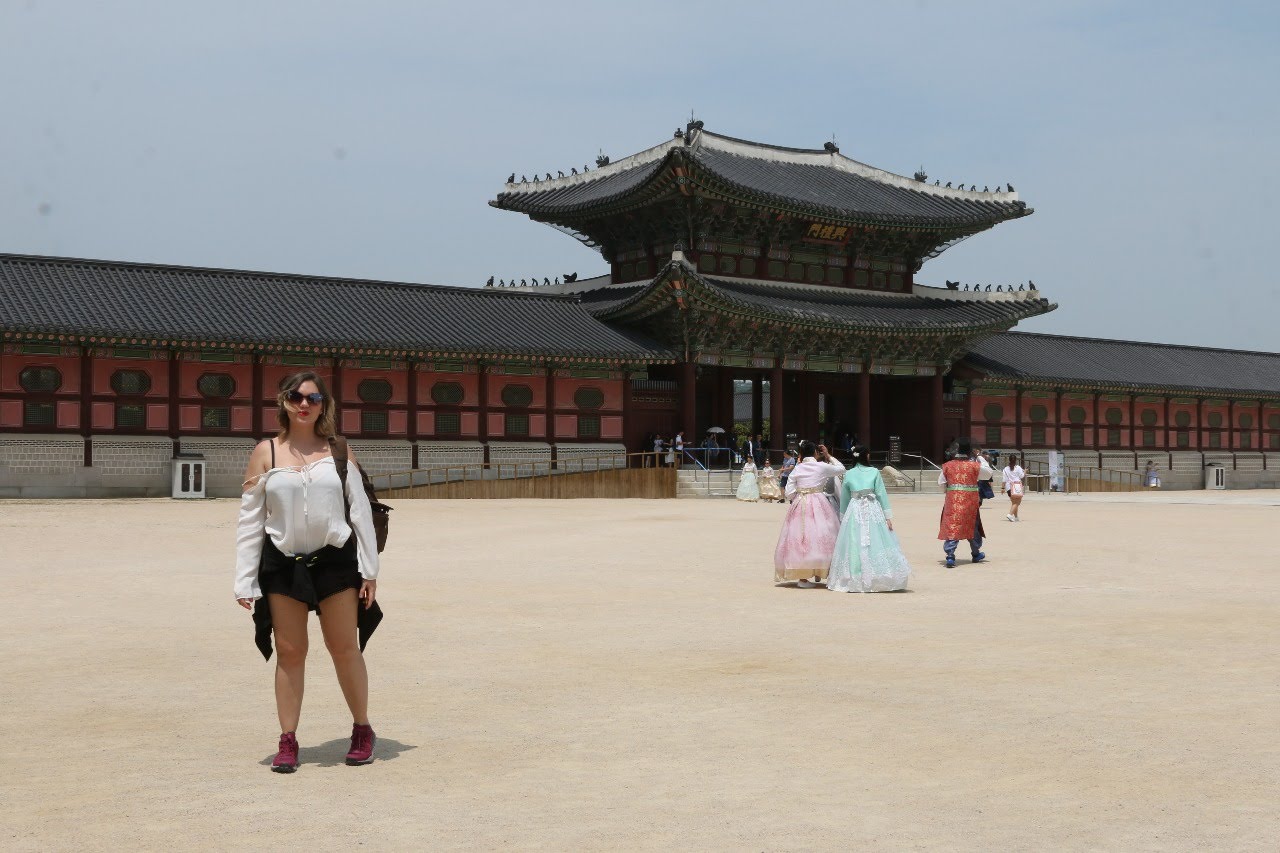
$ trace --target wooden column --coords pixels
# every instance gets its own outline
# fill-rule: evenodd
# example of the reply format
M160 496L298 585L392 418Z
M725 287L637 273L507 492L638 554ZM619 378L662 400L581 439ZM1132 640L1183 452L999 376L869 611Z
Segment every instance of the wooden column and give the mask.
M680 382L681 389L681 407L680 411L681 423L676 429L684 433L687 442L690 436L694 435L697 428L696 419L696 364L690 360L681 364Z
M623 420L622 433L624 445L629 434L628 429L632 404L632 392L630 375L626 365L621 367L622 377L622 416ZM635 451L635 447L627 447L626 451L627 455ZM652 447L646 448L642 446L641 451L651 451Z
M784 379L781 356L776 361L770 377L771 390L770 405L770 444L771 450L780 454L786 447L786 431L784 421L784 414L783 393Z
M1168 439L1172 427L1171 420L1171 399L1167 394L1164 399L1163 434L1163 449L1167 452L1174 447L1176 447L1176 440L1172 442Z
M556 368L552 362L548 362L546 368L546 412L547 430L546 439L551 446L551 459L553 468L557 463L555 423L556 395ZM630 380L624 380L629 390ZM626 435L624 418L624 436ZM653 448L643 448L647 451Z
M1195 422L1194 426L1196 433L1195 450L1199 452L1203 452L1203 428L1204 406L1205 402L1203 398L1195 398Z
M80 427L81 435L84 440L83 463L84 467L92 467L92 427L91 423L93 386L93 347L85 347L82 349L81 366Z
M1014 444L1015 449L1020 453L1022 452L1023 436L1023 406L1022 389L1019 387L1015 389L1015 424L1016 436Z
M857 425L859 440L866 446L871 447L871 395L870 391L871 375L871 363L869 359L862 364L862 369L857 378Z
M1102 446L1100 440L1100 402L1101 396L1099 392L1094 392L1093 397L1093 448L1099 455L1099 466L1101 462L1101 454Z
M484 446L485 461L488 462L488 416L489 364L480 361L477 366L478 374L478 439Z
M1233 469L1236 467L1234 453L1235 449L1235 434L1236 430L1235 423L1235 399L1228 399L1228 405L1227 428L1226 432L1227 444L1226 449L1233 453Z
M179 430L178 404L179 400L179 377L180 369L179 352L170 349L168 367L168 430L170 439L175 442L174 451L176 456Z
M266 431L262 424L262 407L264 391L264 372L263 368L264 360L264 355L253 355L251 365L252 434L256 442L266 438Z
M931 427L932 447L928 455L940 454L942 449L943 435L943 418L944 414L943 397L944 390L942 367L937 367L930 383Z
M755 442L755 436L763 431L762 423L763 419L763 375L759 373L754 373L751 378L752 384L752 423L751 440Z
M1137 450L1136 435L1136 394L1131 394L1129 402L1129 441L1128 443L1130 450Z
M1059 388L1054 390L1054 435L1051 449L1061 449L1061 414L1062 392Z

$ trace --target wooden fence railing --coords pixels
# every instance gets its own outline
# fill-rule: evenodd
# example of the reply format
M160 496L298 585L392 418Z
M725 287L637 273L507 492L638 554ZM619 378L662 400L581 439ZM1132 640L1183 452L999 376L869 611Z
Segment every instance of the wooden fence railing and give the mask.
M1060 465L1060 492L1130 492L1142 490L1142 476L1141 472L1070 465ZM1034 460L1026 460L1024 469L1027 473L1026 488L1031 491L1046 492L1051 490L1050 468L1047 463Z
M445 465L377 475L371 478L381 497L392 499L494 499L517 498L559 499L582 498L674 498L676 494L676 468L659 464L660 453L625 454L616 452L597 456L573 456L555 460L533 460Z

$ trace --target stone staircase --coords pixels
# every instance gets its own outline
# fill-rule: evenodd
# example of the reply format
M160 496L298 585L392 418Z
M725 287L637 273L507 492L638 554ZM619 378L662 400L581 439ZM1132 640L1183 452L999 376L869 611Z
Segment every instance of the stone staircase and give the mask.
M701 469L686 467L677 472L677 498L735 498L740 476L739 471L705 471Z

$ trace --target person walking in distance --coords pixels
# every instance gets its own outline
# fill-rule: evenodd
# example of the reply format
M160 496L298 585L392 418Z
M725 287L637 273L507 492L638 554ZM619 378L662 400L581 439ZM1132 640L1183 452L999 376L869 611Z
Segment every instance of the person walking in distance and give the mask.
M1023 496L1024 488L1025 471L1018 463L1018 458L1017 454L1011 454L1007 464L1002 473L1002 485L1011 503L1011 512L1005 517L1012 522L1020 522L1019 511Z
M269 660L274 636L276 657L275 694L281 733L272 771L289 774L297 770L299 749L296 733L300 718L308 640L308 613L315 611L345 699L354 720L347 765L371 763L376 739L368 717L368 676L362 651L382 615L376 601L379 558L370 504L353 454L349 454L345 487L334 461L336 406L320 376L308 370L282 379L277 400L278 434L254 447L246 471L237 532L237 567L233 594L242 608L253 609L259 649Z
M969 540L973 564L980 563L986 558L982 551L983 531L979 509L980 502L978 481L991 478L991 469L984 458L973 459L972 444L968 438L961 438L958 443L954 457L944 464L938 478L938 485L947 486L938 539L943 540L946 566L952 569L956 564L955 552L960 539Z

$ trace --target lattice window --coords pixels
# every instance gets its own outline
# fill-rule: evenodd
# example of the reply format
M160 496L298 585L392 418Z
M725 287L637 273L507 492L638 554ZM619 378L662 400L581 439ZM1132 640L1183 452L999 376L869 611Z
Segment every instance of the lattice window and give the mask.
M1144 429L1142 432L1142 443L1144 447L1156 447L1156 431L1152 429Z
M437 436L456 435L460 434L460 415L457 413L437 413L435 420L435 431Z
M520 408L527 407L531 404L533 397L532 389L528 385L518 384L508 384L502 389L501 396L502 401L506 406Z
M55 408L54 403L26 402L24 406L24 426L52 426L56 424Z
M755 276L757 267L755 259L751 258L743 258L739 260L739 271L742 276Z
M1068 411L1068 420L1073 424L1083 424L1087 417L1085 409L1081 406L1071 406Z
M768 263L768 274L770 278L780 279L785 276L786 268L784 262L776 260L770 260Z
M1031 429L1031 443L1037 445L1042 445L1046 444L1046 428L1043 426L1033 426Z
M202 408L201 420L202 428L213 430L225 430L230 429L230 408L226 406L207 406Z
M150 391L152 383L151 378L147 372L138 370L116 370L110 378L110 385L114 392L120 395L145 395Z
M731 256L724 255L720 257L719 264L719 272L723 274L735 274L737 271L737 260Z
M1274 430L1280 430L1280 414L1276 414L1269 414L1267 420L1268 428Z
M1221 433L1216 431L1209 434L1209 447L1216 449L1222 447L1222 437Z
M985 420L990 421L1001 421L1004 415L1003 406L998 403L987 403L983 409L983 415Z
M1251 413L1246 412L1239 415L1239 426L1244 429L1248 429L1254 426L1254 419Z
M1180 411L1175 413L1174 420L1175 425L1182 428L1189 427L1191 422L1191 416L1189 412L1185 411Z
M31 366L23 369L19 375L19 382L24 391L31 393L52 393L58 391L62 383L61 371L53 367L45 366Z
M1190 437L1188 432L1184 430L1179 430L1176 434L1176 446L1180 448L1189 448L1190 444Z
M1247 432L1239 434L1239 442L1242 449L1251 449L1252 445L1252 434Z
M1221 428L1224 420L1223 415L1219 412L1212 412L1208 414L1207 421L1208 427L1216 429Z
M370 411L366 410L361 412L361 432L367 434L382 434L388 432L388 416L386 412L382 411Z
M1046 428L1043 424L1047 421L1048 413L1047 409L1044 405L1036 404L1030 407L1029 412L1029 418L1033 424L1031 431L1031 442L1036 445L1042 445L1046 444Z
M574 403L580 409L598 409L603 406L605 398L604 394L600 389L593 387L583 387L574 392Z
M1270 435L1270 449L1276 450L1280 450L1280 433Z
M1085 442L1084 436L1085 432L1083 429L1074 427L1069 430L1069 438L1071 446L1084 446Z
M207 398L229 398L234 394L236 387L235 379L230 375L223 373L204 373L197 379L197 389L200 395Z
M443 405L458 405L464 400L464 390L461 384L457 382L435 382L430 391L433 402Z
M1124 417L1122 410L1117 407L1112 407L1107 409L1104 416L1107 423L1113 425L1119 425L1123 423Z
M135 428L141 428L145 426L145 411L143 405L117 404L115 408L115 425L116 429Z
M700 271L713 273L715 272L717 263L715 255L704 253L699 258L698 267ZM624 281L628 279L624 273L622 277Z
M1152 409L1145 409L1140 414L1139 419L1143 426L1150 427L1154 427L1158 421L1158 415L1156 411Z
M578 435L579 439L598 439L600 436L600 420L599 416L593 415L580 415L578 418Z
M1108 427L1106 431L1107 433L1107 447L1122 447L1122 429L1114 427Z
M357 384L357 395L364 403L386 403L391 399L393 392L391 383L384 379L364 379Z
M516 438L527 437L529 434L529 419L527 415L519 414L508 414L505 418L505 436L511 438Z
M985 428L985 447L990 448L997 447L1001 444L1002 436L1001 428L998 426L989 426Z

